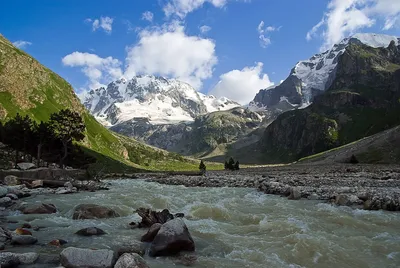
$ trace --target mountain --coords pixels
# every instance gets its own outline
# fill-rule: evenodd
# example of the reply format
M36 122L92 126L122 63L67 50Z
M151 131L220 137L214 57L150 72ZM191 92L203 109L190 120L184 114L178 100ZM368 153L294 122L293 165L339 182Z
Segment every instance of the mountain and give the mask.
M119 171L123 168L170 169L197 168L194 163L176 154L172 154L140 143L135 140L119 135L110 131L97 122L93 116L88 112L80 102L71 86L62 78L41 64L29 55L16 47L0 34L0 120L7 120L7 118L13 117L18 113L29 116L37 121L49 119L50 114L66 108L78 112L84 120L86 127L85 138L81 145L85 152L99 160L99 166L105 166L111 172L113 168Z
M392 36L377 34L356 34L343 40L339 43L334 45L332 49L326 51L320 54L316 54L308 60L298 62L289 75L282 83L275 87L261 90L254 98L253 103L260 107L272 107L276 105L280 102L287 102L296 107L305 107L313 101L314 97L322 93L331 87L337 76L338 66L339 60L351 45L365 45L373 48L388 47L392 40L397 46L400 42L400 38Z
M162 77L148 76L137 76L129 80L122 78L119 80L112 82L106 87L102 87L91 91L86 94L83 99L84 106L101 122L107 126L111 126L131 120L139 120L148 119L149 123L153 125L168 124L175 124L181 122L192 122L196 116L216 111L228 110L241 105L226 98L222 98L218 99L213 96L207 96L197 91L188 84L174 79L166 79Z
M327 52L312 57L310 61L300 63L296 65L288 79L276 88L265 91L261 91L255 99L262 101L263 105L277 105L277 98L285 98L291 103L302 109L296 109L283 113L272 123L267 127L262 139L258 146L265 162L290 162L305 156L314 154L361 139L400 124L400 47L398 38L384 35L368 34L358 34L350 38L344 40ZM286 87L292 81L297 81L297 89ZM307 74L301 77L298 73ZM313 101L310 106L307 101Z

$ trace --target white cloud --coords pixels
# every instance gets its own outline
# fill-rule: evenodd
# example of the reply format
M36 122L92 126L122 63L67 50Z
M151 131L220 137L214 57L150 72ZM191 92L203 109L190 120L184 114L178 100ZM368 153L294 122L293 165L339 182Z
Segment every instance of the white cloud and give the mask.
M13 41L13 45L20 49L24 49L28 46L32 45L32 43L28 41L19 40L14 42Z
M184 32L185 28L175 21L175 22L158 27L154 27L142 30L139 34L139 42L127 49L128 53L126 60L126 64L127 68L125 72L125 77L131 77L137 74L150 74L176 78L189 83L196 88L200 89L202 85L202 80L212 77L213 68L217 62L217 58L215 54L215 44L213 40L201 38L196 36L189 36Z
M270 26L265 27L265 25L264 21L261 21L257 28L257 31L259 35L260 46L264 48L271 44L271 40L269 36L266 35L266 33L268 33L278 31L281 29L281 25L280 27Z
M148 11L147 11L143 13L142 16L142 20L146 20L150 22L152 22L154 17L154 14L152 12Z
M100 17L100 19L94 19L94 20L89 18L85 20L86 23L90 23L92 26L92 31L95 31L99 29L103 29L106 33L111 34L112 30L113 18L107 16L105 17Z
M236 101L244 105L250 102L254 97L260 89L268 88L274 84L269 80L268 75L262 72L263 67L263 63L259 62L254 66L250 67L246 67L241 70L233 70L220 76L220 80L216 86L209 93L219 97L224 96Z
M212 29L210 26L204 25L199 28L201 33L204 34L208 32Z
M111 57L102 58L95 54L78 52L74 52L62 58L62 62L65 66L74 67L81 67L81 71L88 77L90 83L89 86L91 89L100 87L112 80L118 79L122 76L121 63L120 61Z
M320 29L324 28L320 35L324 38L324 42L321 48L321 50L329 49L333 44L337 43L347 36L355 33L363 29L371 27L379 21L383 22L382 30L387 30L400 25L399 19L400 15L400 1L396 0L331 0L327 7L327 11L320 22L309 31L306 36L307 40L311 40L313 37L317 36Z

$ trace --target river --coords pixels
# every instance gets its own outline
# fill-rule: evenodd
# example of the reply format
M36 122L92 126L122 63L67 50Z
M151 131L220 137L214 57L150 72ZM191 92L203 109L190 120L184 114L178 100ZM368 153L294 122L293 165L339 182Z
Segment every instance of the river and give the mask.
M243 188L188 188L181 186L162 185L141 180L119 180L111 182L110 191L90 192L83 192L71 195L42 195L25 199L26 202L43 202L55 204L60 211L56 214L39 216L15 214L8 217L9 221L29 222L34 226L48 227L32 234L44 245L54 239L64 239L68 241L68 246L95 248L111 248L131 240L139 240L145 230L126 228L129 222L141 220L132 210L141 207L147 207L159 210L167 208L173 213L183 212L186 216L186 223L195 241L198 259L194 267L270 267L380 267L400 267L400 213L377 211L366 211L343 207L338 207L316 201L292 201L276 196L262 194L253 189ZM73 207L83 203L93 203L112 207L123 216L119 218L102 220L72 220ZM74 234L77 230L93 226L102 228L108 235L96 237L81 237ZM177 267L172 260L161 258L154 259L146 256L145 258L150 267L155 268ZM27 251L52 252L57 253L58 249L47 246L36 246L32 248L18 248L13 251Z

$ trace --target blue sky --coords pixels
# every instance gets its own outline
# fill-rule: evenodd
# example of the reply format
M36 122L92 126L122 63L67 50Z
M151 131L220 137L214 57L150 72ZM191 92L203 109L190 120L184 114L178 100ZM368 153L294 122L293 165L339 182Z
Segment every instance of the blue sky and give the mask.
M78 92L107 83L118 77L139 74L153 74L176 78L189 82L202 92L223 95L244 103L248 102L260 88L269 86L286 78L296 62L308 58L354 32L372 32L398 35L400 23L400 1L394 0L123 0L62 1L46 0L37 1L15 0L2 2L0 13L0 33L13 42L19 41L19 45L42 63L69 81ZM209 28L207 32L200 31ZM148 16L144 18L145 11Z

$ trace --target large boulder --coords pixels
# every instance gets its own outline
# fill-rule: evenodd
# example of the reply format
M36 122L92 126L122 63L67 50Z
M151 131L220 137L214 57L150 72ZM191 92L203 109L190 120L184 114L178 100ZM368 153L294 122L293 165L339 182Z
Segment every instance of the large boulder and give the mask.
M106 232L99 228L95 227L88 227L90 228L85 228L80 230L76 232L77 235L86 236L101 235L106 234Z
M334 201L336 205L343 206L350 206L358 204L360 204L360 202L362 202L356 195L346 194L340 194L335 197L335 201Z
M144 259L139 255L135 253L125 253L120 257L114 267L115 268L147 268L149 267L146 263Z
M39 254L37 253L31 252L33 253L27 253L15 254L19 260L21 265L22 264L27 265L35 263L38 259L39 258Z
M90 249L85 249L70 247L65 249L60 253L60 257L61 265L67 268L79 268L83 267L98 268L112 268L116 261L116 255L113 251L105 249L94 250Z
M76 207L73 214L73 219L77 220L78 219L95 219L108 218L112 218L119 217L120 215L112 209L107 207L93 204L81 204Z
M160 229L162 226L162 224L158 223L154 223L150 228L147 233L142 236L141 239L142 242L152 242L158 233Z
M145 254L146 249L146 245L143 243L136 241L132 241L128 244L125 244L121 246L117 247L117 252L119 257L125 253L135 253L141 255L139 256L144 256Z
M288 198L288 199L293 200L300 200L301 198L301 194L300 190L296 187L291 187L290 190L290 194Z
M20 264L20 260L18 258L14 253L8 252L1 252L0 255L0 267L3 268L16 267Z
M20 235L13 233L12 232L11 239L11 243L15 245L30 245L35 244L38 240L34 237L30 235Z
M52 204L40 203L42 204L38 204L32 205L22 209L22 213L25 214L52 214L57 212L57 208Z
M195 251L195 246L194 242L184 221L180 218L176 218L176 219L168 221L167 223L163 224L153 241L150 248L150 256L166 256L175 255L182 251Z
M23 170L27 170L31 169L36 168L35 164L27 162L22 162L24 163L18 163L17 165L19 169Z
M165 209L159 212L144 208L140 208L136 210L138 214L142 219L143 220L139 223L139 227L151 227L154 223L159 223L163 224L172 219L174 219L174 215L171 214L168 209Z
M4 197L0 198L0 207L7 207L11 205L12 203L12 199L9 197Z
M9 175L5 177L3 181L4 183L5 184L9 186L13 186L21 184L20 183L20 182L17 176L11 175Z

